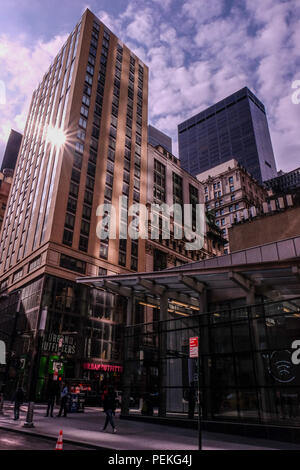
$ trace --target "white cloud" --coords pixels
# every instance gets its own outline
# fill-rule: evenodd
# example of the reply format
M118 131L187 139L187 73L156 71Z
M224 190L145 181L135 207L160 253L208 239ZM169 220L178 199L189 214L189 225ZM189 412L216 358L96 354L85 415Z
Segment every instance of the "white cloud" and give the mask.
M291 101L291 85L293 80L300 79L299 69L300 63L299 47L300 39L300 5L298 0L279 1L273 0L249 0L234 2L231 11L224 0L184 0L180 8L174 9L175 0L168 0L161 4L156 0L130 0L127 4L125 10L114 16L108 11L101 11L96 14L150 69L149 96L149 115L151 123L173 137L175 150L177 146L177 124L244 86L249 86L266 105L274 148L279 168L288 169L295 167L300 153L299 131L300 105L293 105ZM48 43L37 42L31 47L24 47L20 38L6 43L0 54L5 55L4 66L11 80L8 106L2 121L9 121L12 126L22 122L29 98L41 75L45 71L64 38L59 36ZM17 57L14 50L20 51Z
M12 40L3 34L0 38L1 73L0 78L6 84L6 96L7 100L5 105L0 107L1 118L0 125L0 142L2 149L6 143L10 129L13 128L23 132L30 103L33 91L35 89L50 65L53 59L68 36L57 36L48 42L37 41L31 49L29 46L24 45L24 38L20 37Z
M224 4L223 0L186 0L183 5L182 12L200 24L204 23L214 18L219 17L222 13L224 8Z

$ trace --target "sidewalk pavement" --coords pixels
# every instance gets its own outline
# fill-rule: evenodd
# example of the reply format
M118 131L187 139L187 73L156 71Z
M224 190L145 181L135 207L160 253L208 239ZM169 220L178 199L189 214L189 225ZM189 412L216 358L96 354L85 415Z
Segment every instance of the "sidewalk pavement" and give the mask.
M119 412L116 413L117 434L113 434L109 426L105 432L101 432L105 420L105 416L101 408L86 408L84 413L70 413L67 418L56 418L58 410L56 407L54 418L45 417L46 406L42 405L35 405L34 421L35 426L32 430L22 427L26 416L27 404L21 406L20 421L13 421L13 407L11 403L5 402L4 409L4 416L0 416L0 423L1 433L5 430L47 437L56 440L60 430L63 430L64 441L69 443L86 445L92 448L114 450L169 450L188 451L197 450L197 430L143 422L119 419ZM300 450L300 445L286 443L282 442L228 435L208 432L203 432L203 450Z

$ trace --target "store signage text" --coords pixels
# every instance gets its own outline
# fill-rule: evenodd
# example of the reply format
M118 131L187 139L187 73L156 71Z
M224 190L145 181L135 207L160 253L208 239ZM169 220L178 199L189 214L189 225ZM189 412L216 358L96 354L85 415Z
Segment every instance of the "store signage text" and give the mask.
M74 355L76 352L76 343L73 337L68 335L61 335L50 333L44 338L42 346L42 350L45 352L53 352L57 353L59 352L64 353L70 355Z
M111 372L123 372L123 367L121 366L112 365L108 364L104 364L88 363L84 363L82 367L86 370L102 371Z
M0 341L0 365L5 365L6 363L6 345L4 341Z
M192 358L198 358L199 347L198 342L198 337L194 337L189 339L189 357Z
M291 348L295 350L292 355L291 358L292 363L295 365L300 365L300 340L295 340L292 344Z

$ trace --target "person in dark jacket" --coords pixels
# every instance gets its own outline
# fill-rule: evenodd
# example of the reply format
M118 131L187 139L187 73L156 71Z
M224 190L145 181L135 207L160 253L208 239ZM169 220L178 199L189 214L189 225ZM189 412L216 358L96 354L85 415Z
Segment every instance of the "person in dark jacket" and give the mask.
M63 410L64 412L64 417L67 417L67 407L69 395L69 390L68 385L66 382L61 392L61 403L59 412L57 416L57 417L61 417Z
M58 392L57 382L50 380L48 385L47 394L48 403L47 406L46 417L48 417L50 411L50 416L53 417L53 413L55 402Z
M13 402L14 400L14 420L18 420L19 419L20 407L23 404L24 400L24 393L22 388L21 387L19 385L14 395Z
M112 427L114 433L116 433L116 427L115 425L113 416L116 408L116 394L113 388L109 387L108 391L104 398L103 403L104 413L105 411L106 417L105 424L103 428L103 431L105 431L108 425L108 423L110 423Z

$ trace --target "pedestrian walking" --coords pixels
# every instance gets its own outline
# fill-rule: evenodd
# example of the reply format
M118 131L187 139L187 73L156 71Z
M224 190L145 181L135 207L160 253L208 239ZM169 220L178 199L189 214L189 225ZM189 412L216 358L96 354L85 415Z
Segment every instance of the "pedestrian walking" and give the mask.
M64 417L67 417L67 405L69 394L69 390L68 385L66 382L61 392L61 402L59 414L58 413L57 417L61 417L62 413L63 410L64 412Z
M52 380L50 382L49 380L47 391L47 401L48 399L47 406L46 417L48 417L50 411L50 416L53 417L53 413L55 402L57 395L57 382L56 382Z
M105 431L109 423L111 424L114 433L116 433L116 428L113 416L114 416L116 407L116 394L113 388L114 387L109 387L108 391L104 398L103 403L104 413L105 411L106 416L105 425L104 423L103 431Z
M21 386L18 386L13 398L14 406L14 420L19 420L20 408L24 401L24 394L23 390Z

